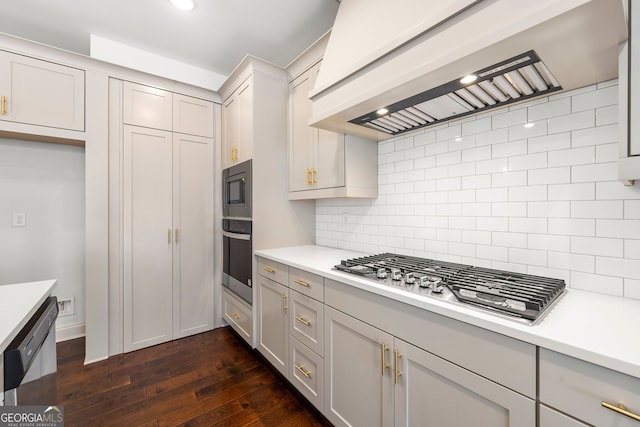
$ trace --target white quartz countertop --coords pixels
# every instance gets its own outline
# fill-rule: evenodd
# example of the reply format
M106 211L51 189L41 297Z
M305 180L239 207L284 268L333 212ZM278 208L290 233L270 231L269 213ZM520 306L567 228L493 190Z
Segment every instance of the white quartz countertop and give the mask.
M0 286L0 355L20 331L49 295L57 280L47 280L43 281L16 284L4 285Z
M333 269L341 260L368 255L361 253L320 246L309 245L256 251L256 255L304 270L383 296L517 339L640 378L640 341L637 336L640 329L640 301L578 290L570 289L554 304L541 321L534 325L527 325L464 305L450 303L427 296L418 295Z

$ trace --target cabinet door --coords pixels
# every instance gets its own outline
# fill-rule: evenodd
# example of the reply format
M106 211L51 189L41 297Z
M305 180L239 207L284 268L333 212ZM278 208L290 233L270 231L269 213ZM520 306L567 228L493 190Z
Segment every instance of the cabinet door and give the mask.
M173 238L174 242L173 263L173 330L175 339L213 329L213 288L212 243L213 215L211 206L212 202L213 182L212 170L213 164L212 153L210 149L211 139L187 135L173 134Z
M311 116L311 102L308 95L313 87L314 77L316 70L312 68L289 84L289 191L297 191L306 190L311 187L314 150L313 149L317 136L318 130L308 125L308 121Z
M172 131L172 110L173 106L172 93L167 91L143 85L127 82L123 82L123 123L128 124L162 130Z
M234 93L222 104L222 136L223 146L222 160L223 168L227 168L237 162L239 122L238 105L237 98Z
M201 136L209 138L213 138L214 127L213 120L213 103L209 101L204 100L179 94L173 94L173 132Z
M313 177L314 179L314 185L316 189L326 188L341 187L345 187L345 136L334 132L323 130L318 130L318 141L314 148L314 156L315 160Z
M253 90L251 76L239 87L237 92L238 114L238 149L237 162L239 163L248 160L252 158L253 132Z
M324 379L324 360L317 354L299 341L294 337L290 337L290 350L289 355L290 359L289 380L318 410L323 411L323 407L324 389L323 385Z
M290 330L290 334L295 337L301 342L320 355L323 355L324 336L323 331L324 326L323 311L323 304L305 295L290 289L289 292L289 308L290 316L289 320Z
M0 94L4 99L4 110L0 116L1 120L73 130L83 131L85 127L84 108L85 91L84 82L84 71L77 69L31 58L0 51Z
M539 427L587 427L589 425L556 411L553 409L541 404L539 409L540 419Z
M393 336L325 305L325 415L335 426L392 426L394 421L393 380L391 369L391 360Z
M123 141L123 197L124 289L124 351L130 351L170 340L172 335L172 134L168 132L125 125Z
M395 426L453 427L462 426L487 427L504 426L535 427L536 415L534 401L454 364L396 338L392 364L396 380L395 391Z
M287 376L288 362L288 339L289 335L288 316L288 288L258 274L258 300L257 304L258 328L258 349L272 365L276 367L285 377Z

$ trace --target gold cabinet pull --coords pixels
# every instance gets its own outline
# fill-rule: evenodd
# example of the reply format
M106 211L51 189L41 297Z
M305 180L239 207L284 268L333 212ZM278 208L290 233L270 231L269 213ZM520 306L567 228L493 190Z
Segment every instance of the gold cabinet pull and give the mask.
M234 312L230 314L233 318L237 320L240 317L238 313Z
M275 273L275 269L274 269L270 267L263 267L263 270L269 273Z
M231 161L235 161L234 162L238 160L238 148L236 147L232 147L231 150Z
M312 175L311 173L312 178L312 182L310 183L315 184L317 183L316 178L316 176L315 176L317 172L315 169L312 169Z
M628 417L636 421L640 421L640 415L636 414L632 412L628 411L624 403L619 403L618 405L614 405L604 401L602 401L601 404L604 407L620 414Z
M179 242L179 232L177 228L175 230L175 238L174 240L177 245Z
M287 307L286 303L287 297L287 295L283 293L281 296L281 310L282 312L286 312Z
M168 229L168 233L167 236L168 236L167 240L168 244L171 244L171 231L172 230Z
M390 348L383 343L381 343L381 376L385 376L385 371L389 366L389 365L386 361L386 353L388 349Z
M311 326L311 322L307 320L300 316L297 316L294 318L306 326Z
M311 371L305 371L303 365L297 365L296 363L295 367L299 372L307 378L310 378L311 376Z
M394 359L395 357L394 364L395 373L394 378L394 383L398 385L398 380L402 373L399 368L399 360L398 360L401 356L399 350L395 349L397 350L394 350Z
M312 174L311 169L308 168L306 172L307 174L306 182L307 184L311 184L312 183L311 172Z
M2 95L4 96L1 96L1 114L2 116L6 115L6 96Z
M297 280L294 280L294 283L298 284L305 287L310 287L310 284L306 282L299 279L295 279Z

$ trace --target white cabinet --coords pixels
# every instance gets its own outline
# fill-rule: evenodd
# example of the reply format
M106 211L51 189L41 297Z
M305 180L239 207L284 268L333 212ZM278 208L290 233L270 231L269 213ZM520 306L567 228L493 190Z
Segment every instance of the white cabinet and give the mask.
M314 85L320 66L319 62L289 83L289 127L288 144L289 166L289 199L312 199L334 197L377 197L377 143L365 139L323 130L309 126L308 121L311 115L311 102L307 96Z
M171 132L125 125L124 130L123 200L124 288L124 351L130 351L170 340L172 336L172 255L173 251L172 196L172 136Z
M235 331L243 337L248 343L252 343L253 335L252 333L253 329L253 318L252 307L224 287L222 290L222 305L223 317Z
M640 419L640 379L555 352L541 348L539 354L539 398L541 403L546 406L557 410L589 425L625 427L637 426ZM637 418L635 419L622 413L619 409L620 404L626 406L626 410ZM555 427L557 424L541 422L540 427Z
M257 283L258 288L257 291L258 298L256 310L257 314L258 340L257 347L264 357L286 377L288 366L289 340L288 287L267 278L258 274Z
M553 409L541 404L539 408L539 427L590 427L584 423L559 412Z
M392 426L394 422L393 391L393 377L389 371L393 368L390 363L393 343L393 336L332 308L325 306L325 415L335 426Z
M121 223L114 218L111 223L115 231L120 228L121 240L115 239L110 243L122 248L118 259L112 258L109 262L122 264L121 351L130 351L213 329L214 321L213 251L213 139L196 134L213 134L213 122L205 117L213 103L138 84L113 80L110 89L113 104L110 110L112 155L110 159L114 164L111 173L120 175L112 178L111 185L122 190L112 192L110 203L117 204L119 212L113 211L112 216L121 217ZM191 134L172 132L171 129L180 129ZM191 112L198 120L184 118Z
M326 366L325 371L325 414L334 425L403 426L459 426L468 425L492 427L498 425L509 425L527 427L535 427L535 402L494 382L412 345L370 325L329 307L325 307Z
M222 112L223 167L228 167L234 164L239 163L252 158L253 113L253 101L252 78L248 76L232 93L223 103Z
M0 121L6 121L79 131L85 131L85 74L82 70L7 52L0 51L0 94L1 108Z

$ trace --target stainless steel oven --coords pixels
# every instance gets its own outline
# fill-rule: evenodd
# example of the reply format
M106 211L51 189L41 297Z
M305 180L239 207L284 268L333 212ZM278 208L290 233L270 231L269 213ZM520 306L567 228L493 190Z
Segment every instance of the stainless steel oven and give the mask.
M223 285L250 304L252 303L252 244L251 233L252 223L250 220L232 219L224 218L223 223Z
M223 186L222 190L223 198L223 217L247 218L251 218L252 214L252 160L246 161L223 170Z

